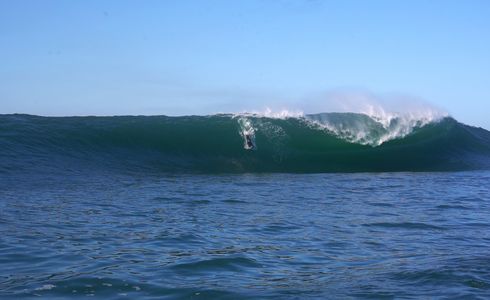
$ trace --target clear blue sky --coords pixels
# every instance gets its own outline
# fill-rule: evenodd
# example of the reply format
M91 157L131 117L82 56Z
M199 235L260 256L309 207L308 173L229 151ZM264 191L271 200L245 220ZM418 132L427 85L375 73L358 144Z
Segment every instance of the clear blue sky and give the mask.
M261 109L271 103L292 103L309 107L312 101L323 101L321 94L338 89L366 89L379 94L394 93L419 97L444 108L464 123L490 128L490 1L340 1L247 0L239 1L119 1L96 1L0 0L0 113L27 113L44 115L183 114L202 114L234 111L253 108Z

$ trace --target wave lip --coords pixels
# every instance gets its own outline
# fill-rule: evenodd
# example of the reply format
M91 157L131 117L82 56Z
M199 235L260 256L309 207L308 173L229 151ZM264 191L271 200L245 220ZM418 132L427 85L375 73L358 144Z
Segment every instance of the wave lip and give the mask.
M490 169L490 131L465 125L449 117L433 116L397 116L382 120L365 114L347 113L324 113L309 115L289 115L269 116L253 114L169 117L165 116L77 117L42 117L26 115L0 115L0 173L20 172L75 171L90 169L119 170L134 172L145 171L166 172L231 173L256 172L369 172L418 171L452 171Z
M405 137L415 130L432 123L438 122L444 118L442 115L436 115L432 114L424 115L391 115L373 116L361 114L349 113L325 113L321 114L307 115L306 119L311 122L316 126L322 128L343 139L353 143L357 143L365 145L378 146L386 142L391 140Z

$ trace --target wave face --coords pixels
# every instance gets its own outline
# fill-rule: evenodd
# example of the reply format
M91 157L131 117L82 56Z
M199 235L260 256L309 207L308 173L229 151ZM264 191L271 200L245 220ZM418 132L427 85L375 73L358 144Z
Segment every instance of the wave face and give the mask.
M490 169L490 131L465 125L449 117L435 120L396 118L381 120L363 114L345 113L324 113L297 117L274 118L256 115L227 115L169 117L163 116L73 117L42 117L27 115L0 115L0 172L63 170L76 171L96 168L135 171L219 173L264 172L381 172L406 171L452 171Z

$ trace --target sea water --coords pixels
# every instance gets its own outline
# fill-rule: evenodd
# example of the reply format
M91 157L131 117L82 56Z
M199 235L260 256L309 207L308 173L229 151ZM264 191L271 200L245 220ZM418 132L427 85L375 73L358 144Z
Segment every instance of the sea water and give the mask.
M490 173L486 171L429 173L292 174L152 174L82 173L74 171L68 176L22 174L3 176L0 182L0 299L91 297L101 299L370 299L454 298L483 299L490 296Z
M52 118L24 115L0 115L0 299L34 298L55 299L77 298L122 299L389 299L488 299L490 292L490 132L463 124L449 117L397 117L382 119L370 115L330 113L296 117L244 115L123 117L76 117ZM246 147L247 136L254 146Z

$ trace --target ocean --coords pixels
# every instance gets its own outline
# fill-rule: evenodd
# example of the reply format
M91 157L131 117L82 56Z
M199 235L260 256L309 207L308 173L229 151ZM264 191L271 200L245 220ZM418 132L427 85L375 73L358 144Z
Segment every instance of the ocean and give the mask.
M157 116L95 117L43 117L27 115L0 115L0 299L34 298L55 299L80 298L123 299L488 299L490 295L490 132L463 124L449 117L380 119L372 116L348 113L329 113L292 117L268 117L249 114L175 117Z

